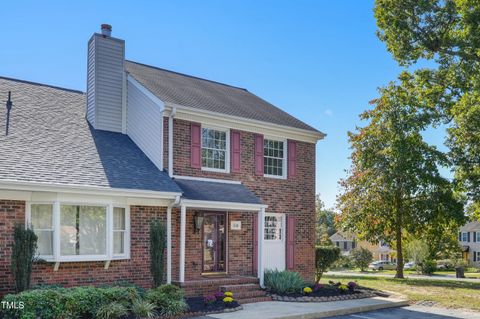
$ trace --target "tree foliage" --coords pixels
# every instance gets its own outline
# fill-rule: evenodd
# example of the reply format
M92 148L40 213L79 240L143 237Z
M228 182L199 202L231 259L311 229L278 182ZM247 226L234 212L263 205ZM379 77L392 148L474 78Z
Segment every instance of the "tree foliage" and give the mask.
M319 193L316 197L316 237L318 245L327 245L331 244L329 237L336 232L335 223L335 219L336 213L332 210L326 209L324 204L320 197Z
M351 251L350 255L352 259L355 266L359 268L360 268L361 271L364 271L373 260L373 254L367 249L362 247L358 247Z
M437 109L418 96L413 83L415 79L411 74L404 72L399 76L399 82L390 84L380 90L380 97L372 102L374 108L361 114L361 119L369 122L366 126L348 134L352 150L352 165L347 178L340 182L343 192L338 198L338 206L341 213L339 223L342 228L359 234L361 238L373 242L384 240L397 250L397 278L403 278L403 264L402 241L406 234L421 234L427 226L442 220L463 222L463 206L453 192L451 183L440 175L438 167L450 165L446 155L424 141L422 134L437 118Z
M340 250L338 247L328 246L317 246L315 252L316 274L316 283L319 283L323 274L340 256Z
M480 20L480 2L472 0L376 0L374 12L377 23L379 38L386 43L387 48L400 65L407 67L415 66L413 85L420 99L439 110L443 121L449 124L447 144L450 148L450 157L454 164L456 182L458 189L465 192L472 203L469 208L480 218ZM418 67L419 61L425 66L424 60L431 61L429 69Z
M37 247L37 237L33 230L29 228L26 229L24 225L16 224L14 227L14 240L12 249L11 264L11 269L15 283L15 291L18 293L30 288L31 275L33 262L35 261L35 254Z
M154 286L157 287L161 285L163 281L164 277L164 254L166 245L165 226L163 223L157 220L155 220L150 223L150 269L154 282Z

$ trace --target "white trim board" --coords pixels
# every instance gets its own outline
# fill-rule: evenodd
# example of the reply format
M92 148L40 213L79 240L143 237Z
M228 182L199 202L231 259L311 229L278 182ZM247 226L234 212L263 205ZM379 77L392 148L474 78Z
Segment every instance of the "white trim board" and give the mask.
M261 121L223 114L207 111L195 108L187 107L167 102L165 104L166 109L169 111L176 107L176 113L175 118L183 120L191 121L213 126L222 127L226 129L234 129L272 136L279 138L290 139L310 143L314 143L324 138L327 134L287 126L279 125Z
M213 182L230 184L242 184L241 181L231 180L220 179L208 178L198 177L186 176L174 175L171 177L175 179L186 180L192 180L196 181Z
M197 200L181 199L180 205L188 208L205 209L217 210L232 211L236 211L257 212L268 207L268 205L260 204L239 203L233 202L228 202L206 201Z

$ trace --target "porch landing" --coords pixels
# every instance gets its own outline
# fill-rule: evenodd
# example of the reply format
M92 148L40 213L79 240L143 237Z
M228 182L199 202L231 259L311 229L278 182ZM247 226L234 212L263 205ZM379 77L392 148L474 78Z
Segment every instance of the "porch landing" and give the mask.
M271 301L271 297L267 296L265 291L260 288L259 283L259 279L255 277L239 276L231 276L226 275L222 276L205 276L201 278L187 281L183 283L177 282L172 282L184 290L186 297L197 296L205 296L220 291L230 291L234 294L234 298L242 304L254 302L267 301Z

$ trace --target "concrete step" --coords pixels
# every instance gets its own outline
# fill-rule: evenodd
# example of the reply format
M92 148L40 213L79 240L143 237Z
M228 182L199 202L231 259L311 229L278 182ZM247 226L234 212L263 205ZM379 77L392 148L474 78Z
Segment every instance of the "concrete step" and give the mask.
M269 296L265 296L261 297L257 297L247 298L237 299L237 301L241 304L253 303L260 302L268 301L272 301L271 297Z
M263 297L267 295L265 291L261 290L253 290L251 291L240 291L236 293L234 293L234 298L238 300L239 299L254 298L259 297Z
M227 291L233 292L233 293L242 291L246 291L259 290L260 288L259 284L253 283L248 283L246 284L242 284L226 285L220 286L220 290L224 292Z

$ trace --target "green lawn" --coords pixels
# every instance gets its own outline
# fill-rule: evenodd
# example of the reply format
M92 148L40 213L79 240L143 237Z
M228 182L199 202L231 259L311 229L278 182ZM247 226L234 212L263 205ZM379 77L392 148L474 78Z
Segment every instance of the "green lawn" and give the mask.
M384 274L395 275L396 271L395 270L391 270L375 271L369 269L361 273L378 274ZM465 277L468 278L480 278L480 272L465 272ZM455 275L455 271L445 271L441 270L443 271L437 271L433 273L436 275ZM404 270L404 274L407 275L415 275L419 274L416 271L412 270ZM356 272L360 273L360 271L360 269L347 269L343 271L352 272Z
M364 277L352 275L340 276L324 275L321 282L328 282L329 280L338 281L345 283L349 281L355 281L362 286L385 291L389 291L399 293L405 296L411 301L432 301L436 302L441 306L451 308L462 308L480 311L480 283L464 282L445 280L411 279L399 279L380 277Z

